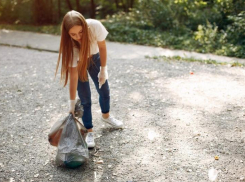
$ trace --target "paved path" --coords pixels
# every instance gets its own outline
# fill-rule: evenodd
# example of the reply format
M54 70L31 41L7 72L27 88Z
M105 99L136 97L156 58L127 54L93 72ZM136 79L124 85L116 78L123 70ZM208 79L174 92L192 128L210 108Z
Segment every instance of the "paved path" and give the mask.
M202 60L206 60L210 59L219 62L226 62L230 63L235 62L245 63L245 59L232 58L223 56L219 56L210 54L204 54L192 52L177 50L173 50L154 47L128 44L124 44L111 42L107 42L108 51L108 55L112 58L131 59L137 58L140 59L146 56L179 56L189 58L193 58ZM57 52L59 48L60 36L28 32L19 31L5 30L0 30L0 44L5 45L10 45L14 46L27 47L37 49Z
M111 91L111 113L125 123L125 128L121 130L114 130L100 121L100 111L97 93L91 83L92 99L92 107L96 146L96 150L90 150L90 161L84 166L75 170L57 167L54 162L56 154L56 148L49 145L47 138L48 133L52 125L59 119L67 115L68 88L60 85L58 79L54 80L54 72L58 56L57 49L59 42L59 37L42 34L23 33L14 31L8 32L1 31L0 40L2 44L11 44L17 46L32 46L39 49L47 49L54 52L41 51L5 46L0 46L0 156L0 181L69 182L124 182L128 181L141 182L149 181L158 182L208 182L208 170L213 167L219 171L217 181L228 182L239 182L244 180L245 162L244 144L245 140L245 72L244 68L201 64L196 62L171 61L144 59L144 55L154 55L164 53L163 49L144 46L135 46L108 42L109 51L108 64L109 80ZM215 156L219 156L219 160L215 160ZM194 73L190 75L190 70Z

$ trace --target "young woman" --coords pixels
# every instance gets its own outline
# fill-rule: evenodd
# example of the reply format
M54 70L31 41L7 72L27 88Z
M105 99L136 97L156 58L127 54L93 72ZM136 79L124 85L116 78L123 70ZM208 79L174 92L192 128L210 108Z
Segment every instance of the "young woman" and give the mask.
M93 81L99 95L99 99L102 115L101 120L108 123L117 128L122 128L123 124L121 121L115 119L109 114L110 108L110 91L107 79L108 79L107 64L107 52L105 40L108 33L107 31L100 21L92 19L86 19L78 12L71 10L64 16L61 27L61 38L58 62L56 69L56 74L59 66L60 60L62 60L61 69L61 79L64 80L64 87L69 80L69 91L70 95L69 106L69 112L74 114L76 94L76 89L84 109L84 113L82 117L83 122L88 131L88 133L85 139L89 148L93 148L95 146L93 130L91 107L91 93L87 72Z

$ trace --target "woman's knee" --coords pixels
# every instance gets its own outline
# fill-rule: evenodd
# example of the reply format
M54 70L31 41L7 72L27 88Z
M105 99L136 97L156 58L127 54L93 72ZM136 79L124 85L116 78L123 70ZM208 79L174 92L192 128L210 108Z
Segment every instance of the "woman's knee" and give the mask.
M91 100L83 100L85 101L81 101L81 105L83 105L83 107L91 107L92 103L91 104Z
M100 97L106 98L110 97L110 90L108 86L107 87L99 89L98 94L99 92ZM102 85L102 87L103 87L103 86Z

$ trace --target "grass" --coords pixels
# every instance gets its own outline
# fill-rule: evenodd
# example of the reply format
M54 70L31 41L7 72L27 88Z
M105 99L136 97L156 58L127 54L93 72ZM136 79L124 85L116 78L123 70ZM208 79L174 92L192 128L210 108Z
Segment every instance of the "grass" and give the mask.
M152 59L160 61L177 61L194 62L198 62L206 64L219 65L227 65L231 67L244 67L245 65L245 64L241 63L235 61L231 63L225 62L218 62L214 60L209 59L207 60L203 60L191 58L185 58L178 56L166 57L168 56L155 56L151 57L149 56L145 56L146 59Z
M22 31L26 31L42 33L57 35L61 34L60 33L60 25L46 25L42 26L28 25L16 25L4 24L0 24L0 29L17 30Z

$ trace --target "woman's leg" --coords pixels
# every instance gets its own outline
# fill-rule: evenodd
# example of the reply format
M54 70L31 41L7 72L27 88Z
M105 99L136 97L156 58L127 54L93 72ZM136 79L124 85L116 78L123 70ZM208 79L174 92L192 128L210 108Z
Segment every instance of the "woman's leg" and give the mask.
M88 67L88 71L95 85L97 91L99 95L99 101L101 109L102 115L102 116L107 117L109 116L110 106L110 91L108 81L105 82L99 90L98 74L100 70L100 58L99 54L97 54L92 57L93 61L93 62L89 68Z
M93 127L92 120L91 103L91 93L89 84L88 80L87 82L83 82L79 80L78 81L78 88L77 86L78 95L81 101L81 103L83 106L84 112L82 118L82 120L84 124L85 128L88 128L86 129L91 130Z
M122 122L114 118L109 114L110 108L110 92L109 85L107 79L106 81L101 87L99 90L98 74L100 70L100 58L99 54L97 54L93 56L93 64L89 67L88 71L95 85L96 89L99 94L99 101L101 109L102 115L102 121L106 122L113 126L117 128L122 128L123 124Z

